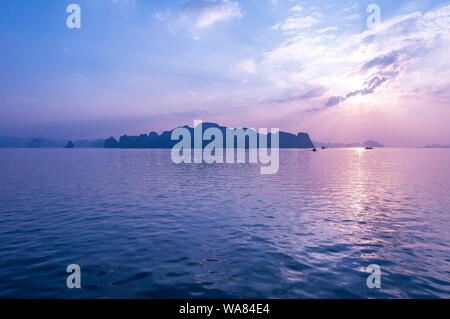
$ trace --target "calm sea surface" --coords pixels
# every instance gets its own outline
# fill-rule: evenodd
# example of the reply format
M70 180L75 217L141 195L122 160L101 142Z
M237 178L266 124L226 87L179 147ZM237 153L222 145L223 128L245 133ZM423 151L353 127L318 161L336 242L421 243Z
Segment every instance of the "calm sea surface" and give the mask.
M425 298L450 297L450 149L330 149L317 152L298 150L282 150L278 175L261 175L257 165L172 164L169 150L42 149L1 149L0 157L0 297L75 298L119 297L132 298L213 298L220 297L243 298ZM381 267L381 289L367 289L365 267L374 263ZM82 289L68 289L66 267L70 264L80 264Z

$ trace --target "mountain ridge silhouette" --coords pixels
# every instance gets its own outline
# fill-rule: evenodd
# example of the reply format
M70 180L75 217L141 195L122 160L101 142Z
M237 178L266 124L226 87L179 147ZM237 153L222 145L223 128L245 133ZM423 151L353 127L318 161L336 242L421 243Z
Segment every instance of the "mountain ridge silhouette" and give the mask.
M171 136L174 129L169 131L165 131L159 135L153 131L148 134L143 134L132 136L124 135L120 137L118 142L114 137L111 137L105 141L104 146L106 148L171 148L180 141L172 141ZM301 148L305 149L310 148L314 148L314 145L307 133L300 132L296 135L290 133L279 131L279 148ZM227 127L214 123L204 122L206 123L202 123L202 137L205 130L212 128L217 128L222 132L223 138L223 145L226 146L226 131ZM194 129L186 125L181 127L186 129L191 133L191 145L194 145ZM271 147L271 133L269 133L267 137L267 147ZM210 143L210 141L203 141L203 147ZM246 148L248 148L248 138L246 138ZM259 146L259 134L257 131L258 141L258 148ZM248 130L250 128L243 128L244 130Z

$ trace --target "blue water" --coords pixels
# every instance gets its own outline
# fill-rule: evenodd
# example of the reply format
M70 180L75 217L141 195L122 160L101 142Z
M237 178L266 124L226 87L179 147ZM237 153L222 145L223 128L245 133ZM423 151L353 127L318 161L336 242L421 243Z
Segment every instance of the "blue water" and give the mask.
M279 174L262 176L257 165L240 164L234 165L172 164L169 150L35 149L1 149L0 157L0 297L71 298L182 298L221 297L244 298L450 298L450 149L412 149L330 149L315 153L301 150L281 150ZM368 289L365 269L370 263L381 266L381 289ZM68 289L66 267L70 264L80 264L82 289Z

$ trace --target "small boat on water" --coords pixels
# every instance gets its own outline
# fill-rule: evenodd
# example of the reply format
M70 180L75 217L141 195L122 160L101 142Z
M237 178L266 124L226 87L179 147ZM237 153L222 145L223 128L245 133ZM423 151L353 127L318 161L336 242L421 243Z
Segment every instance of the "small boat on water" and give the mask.
M317 149L315 148L311 151L316 152L317 152Z
M369 150L373 150L373 147L367 147L364 149Z
M327 147L324 147L324 146L320 148L323 150L327 149Z

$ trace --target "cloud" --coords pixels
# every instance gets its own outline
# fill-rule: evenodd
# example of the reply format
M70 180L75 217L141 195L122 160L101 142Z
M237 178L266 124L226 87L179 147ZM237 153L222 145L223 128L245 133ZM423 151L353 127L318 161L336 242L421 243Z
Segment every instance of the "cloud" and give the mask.
M293 16L295 17L290 17L285 20L284 23L278 24L277 24L271 28L275 30L276 30L280 29L284 31L301 30L306 29L314 25L318 22L318 20L312 16Z
M183 17L187 20L191 21L195 29L205 29L220 21L228 20L234 18L239 18L243 16L242 9L238 2L234 2L229 0L192 0L185 4L183 11Z
M383 56L377 57L367 62L362 66L361 71L366 71L374 67L381 67L383 68L389 66L393 64L397 61L399 57L399 53L397 52L392 52L388 54Z
M357 3L355 3L349 7L344 8L343 11L343 12L347 12L352 10L356 8L357 7Z
M450 37L448 30L450 23L450 6L446 6L442 8L425 14L415 13L401 17L397 17L381 26L374 34L363 34L361 41L362 45L371 46L375 45L385 51L389 47L382 44L388 44L392 48L397 49L382 55L373 57L363 64L360 69L360 73L369 73L369 77L365 82L363 88L352 91L342 96L334 96L329 99L325 106L329 107L337 105L354 96L362 96L371 94L384 83L394 79L416 60L420 60L420 56L419 52L423 52L437 46L441 39ZM380 42L385 40L387 43Z
M376 57L362 65L360 72L365 73L371 70L375 69L375 71L365 83L363 88L350 92L343 96L334 96L329 99L325 106L329 107L337 105L349 98L360 95L362 96L371 94L385 82L394 78L404 69L406 64L409 59L407 56L403 56L397 51L382 56Z
M295 6L290 9L290 11L295 12L300 12L304 9L300 6L298 5Z
M310 28L311 27L319 22L318 18L322 17L322 13L321 15L320 12L314 12L309 15L302 15L303 9L300 5L296 5L291 7L289 11L291 15L284 20L283 22L275 24L271 29L274 30L281 30L287 32L285 33L290 33ZM318 9L317 7L312 7L309 9L313 11Z
M346 16L345 19L350 20L354 20L359 18L360 17L359 14L351 14L353 15Z
M326 105L326 107L329 107L334 106L339 104L343 99L342 97L338 97L334 96L336 97L331 97L328 101Z
M336 27L327 27L325 28L324 28L316 30L316 32L322 34L320 33L325 33L333 31L336 31L340 29Z
M244 73L251 74L255 74L257 73L256 69L256 65L254 60L252 59L247 59L249 60L245 60L240 63L239 62L238 69L239 71Z
M263 66L270 71L270 78L276 86L284 88L303 86L325 86L331 94L321 104L328 107L338 105L354 97L372 95L382 90L389 92L390 98L400 100L424 86L435 87L445 87L450 85L450 79L443 76L449 68L447 57L449 52L450 30L450 5L446 5L424 13L417 12L399 16L386 20L373 30L352 34L345 32L328 34L336 29L324 28L310 32L303 29L318 22L304 23L304 18L296 14L273 28L291 31L284 33L286 36L282 43L273 49L265 52L261 60L260 73L264 74ZM442 68L443 75L436 79L435 74L438 66ZM379 101L384 97L379 96Z
M365 88L354 91L348 93L344 96L337 96L331 97L328 101L325 106L329 107L337 105L351 97L357 96L359 95L363 96L365 95L372 94L375 90L377 88L389 79L394 77L398 74L392 74L392 76L381 76L377 75L373 76L370 80L367 81L366 86Z
M162 22L166 21L165 20L164 16L162 14L155 12L157 13L153 13L152 16L153 18Z
M280 103L286 103L298 101L307 100L316 98L321 97L325 94L327 90L323 87L316 87L314 88L307 88L298 93L292 93L294 94L289 93L288 92L287 97L271 100L271 102Z

